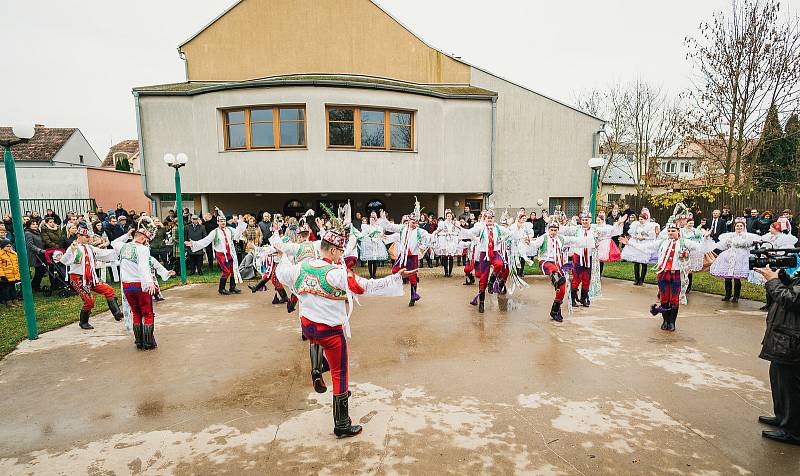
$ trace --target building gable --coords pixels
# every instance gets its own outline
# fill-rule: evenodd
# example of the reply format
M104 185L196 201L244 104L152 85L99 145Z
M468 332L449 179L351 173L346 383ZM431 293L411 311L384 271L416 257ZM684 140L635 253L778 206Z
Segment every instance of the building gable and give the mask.
M370 0L241 0L179 48L187 63L187 80L192 81L237 81L297 73L354 74L394 79L425 84L470 84L470 66L429 46Z

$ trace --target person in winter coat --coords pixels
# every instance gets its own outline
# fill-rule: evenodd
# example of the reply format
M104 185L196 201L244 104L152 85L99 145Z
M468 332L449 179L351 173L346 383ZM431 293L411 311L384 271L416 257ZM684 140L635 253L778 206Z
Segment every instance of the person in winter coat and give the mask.
M790 278L785 271L777 272L768 267L754 269L767 280L765 287L772 301L766 320L766 329L759 357L770 362L769 376L773 400L774 416L759 416L759 422L775 427L775 430L762 432L763 437L786 444L800 445L800 273Z
M198 241L203 239L207 234L206 229L201 222L199 215L191 215L191 223L185 226L184 231L184 236L186 240ZM187 252L187 270L190 275L202 275L203 256L206 250L202 249L195 251L191 251L190 248Z
M762 213L761 217L754 222L753 227L753 233L760 235L765 235L769 233L770 228L771 224L775 221L770 211L766 211Z
M64 234L63 230L57 225L52 217L46 217L39 231L44 245L44 249L54 249L59 248Z
M10 240L0 239L0 303L8 307L20 304L17 300L15 284L20 281L20 273L17 253L13 250Z
M41 290L41 281L45 275L44 252L44 243L40 234L38 221L29 221L25 228L25 240L29 265L34 267L34 274L32 280L32 287L33 291L37 292Z
M158 218L154 218L153 223L155 227L155 231L153 239L150 242L150 252L151 256L165 266L169 266L169 248L166 242L166 238L167 230Z

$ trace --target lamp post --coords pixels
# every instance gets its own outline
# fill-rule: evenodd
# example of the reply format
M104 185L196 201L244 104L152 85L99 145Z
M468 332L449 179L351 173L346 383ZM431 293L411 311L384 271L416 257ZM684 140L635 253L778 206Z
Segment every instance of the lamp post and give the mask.
M14 238L20 270L24 309L27 327L27 333L30 340L38 339L38 330L35 313L29 263L27 257L27 252L23 227L17 179L14 160L11 150L11 146L26 142L34 136L36 129L32 126L14 126L12 130L13 138L0 140L0 144L4 149L4 162L14 233Z
M597 190L599 179L600 171L605 162L605 160L601 157L594 157L588 160L588 165L592 171L591 197L590 208L590 212L592 213L592 217L596 215L596 210Z
M180 273L182 285L187 283L186 266L186 255L184 241L184 234L183 213L180 176L179 169L187 164L188 158L185 153L179 153L175 155L168 153L164 155L164 160L168 166L173 167L175 171L176 206L177 212L176 214L179 220L178 229L178 233Z

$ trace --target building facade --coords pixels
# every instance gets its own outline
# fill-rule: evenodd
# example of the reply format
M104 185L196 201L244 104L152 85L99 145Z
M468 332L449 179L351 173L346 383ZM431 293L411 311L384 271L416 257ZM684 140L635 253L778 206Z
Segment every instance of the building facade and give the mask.
M443 215L444 209L482 206L546 208L554 204L578 209L590 192L590 170L585 163L593 156L601 120L503 79L432 48L370 0L242 0L234 5L178 48L186 64L187 82L134 88L141 144L139 163L145 178L145 190L163 211L174 198L173 172L162 160L165 153L186 152L190 161L182 170L182 187L195 211L206 211L216 206L230 212L265 210L296 214L325 202L335 204L349 199L357 211L383 207L395 216L410 211L415 195L427 211Z

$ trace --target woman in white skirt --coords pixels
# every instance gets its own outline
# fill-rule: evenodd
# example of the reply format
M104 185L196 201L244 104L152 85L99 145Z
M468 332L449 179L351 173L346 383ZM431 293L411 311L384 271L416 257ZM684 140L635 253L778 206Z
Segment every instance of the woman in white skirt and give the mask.
M597 213L596 223L593 227L596 233L597 254L599 261L599 265L600 273L602 274L604 263L618 261L621 256L621 252L614 242L612 238L621 234L623 227L623 222L619 222L612 225L606 223L606 213L602 211Z
M370 215L368 224L363 224L360 231L356 230L356 237L358 240L358 246L359 260L368 262L368 267L370 279L375 279L377 271L378 264L389 259L387 247L384 241L384 229L377 224L377 214L373 210Z
M657 224L650 220L650 213L647 208L643 208L640 213L639 220L631 224L628 231L629 240L643 246L626 246L622 249L621 258L626 261L634 263L634 285L643 285L645 280L648 265L652 259L652 253L648 251L651 247L648 243L655 241L658 235L659 228Z
M461 255L462 249L460 237L461 228L459 222L455 220L453 212L449 208L445 212L444 220L440 220L436 229L433 233L434 254L438 257L443 268L445 277L451 277L456 255L457 256Z
M687 293L691 291L692 287L693 273L702 271L704 264L704 258L705 250L701 247L694 249L690 249L688 259L688 265L687 270L688 282L686 288ZM691 241L702 244L706 238L701 230L694 227L695 223L692 214L689 214L685 225L681 230L681 238L685 240Z
M771 224L769 232L762 237L762 246L768 248L777 249L794 248L798 242L798 238L789 233L790 225L788 219L782 217ZM765 284L765 280L763 276L751 270L748 276L748 281L763 287ZM766 304L760 309L767 312L772 302L769 294L767 292L766 297Z
M714 276L725 279L725 296L722 301L738 302L741 289L741 279L746 279L749 274L749 251L758 243L762 241L762 236L746 232L746 219L739 217L734 220L734 232L721 234L716 249L723 250L711 266L710 273ZM731 293L733 286L733 298Z

